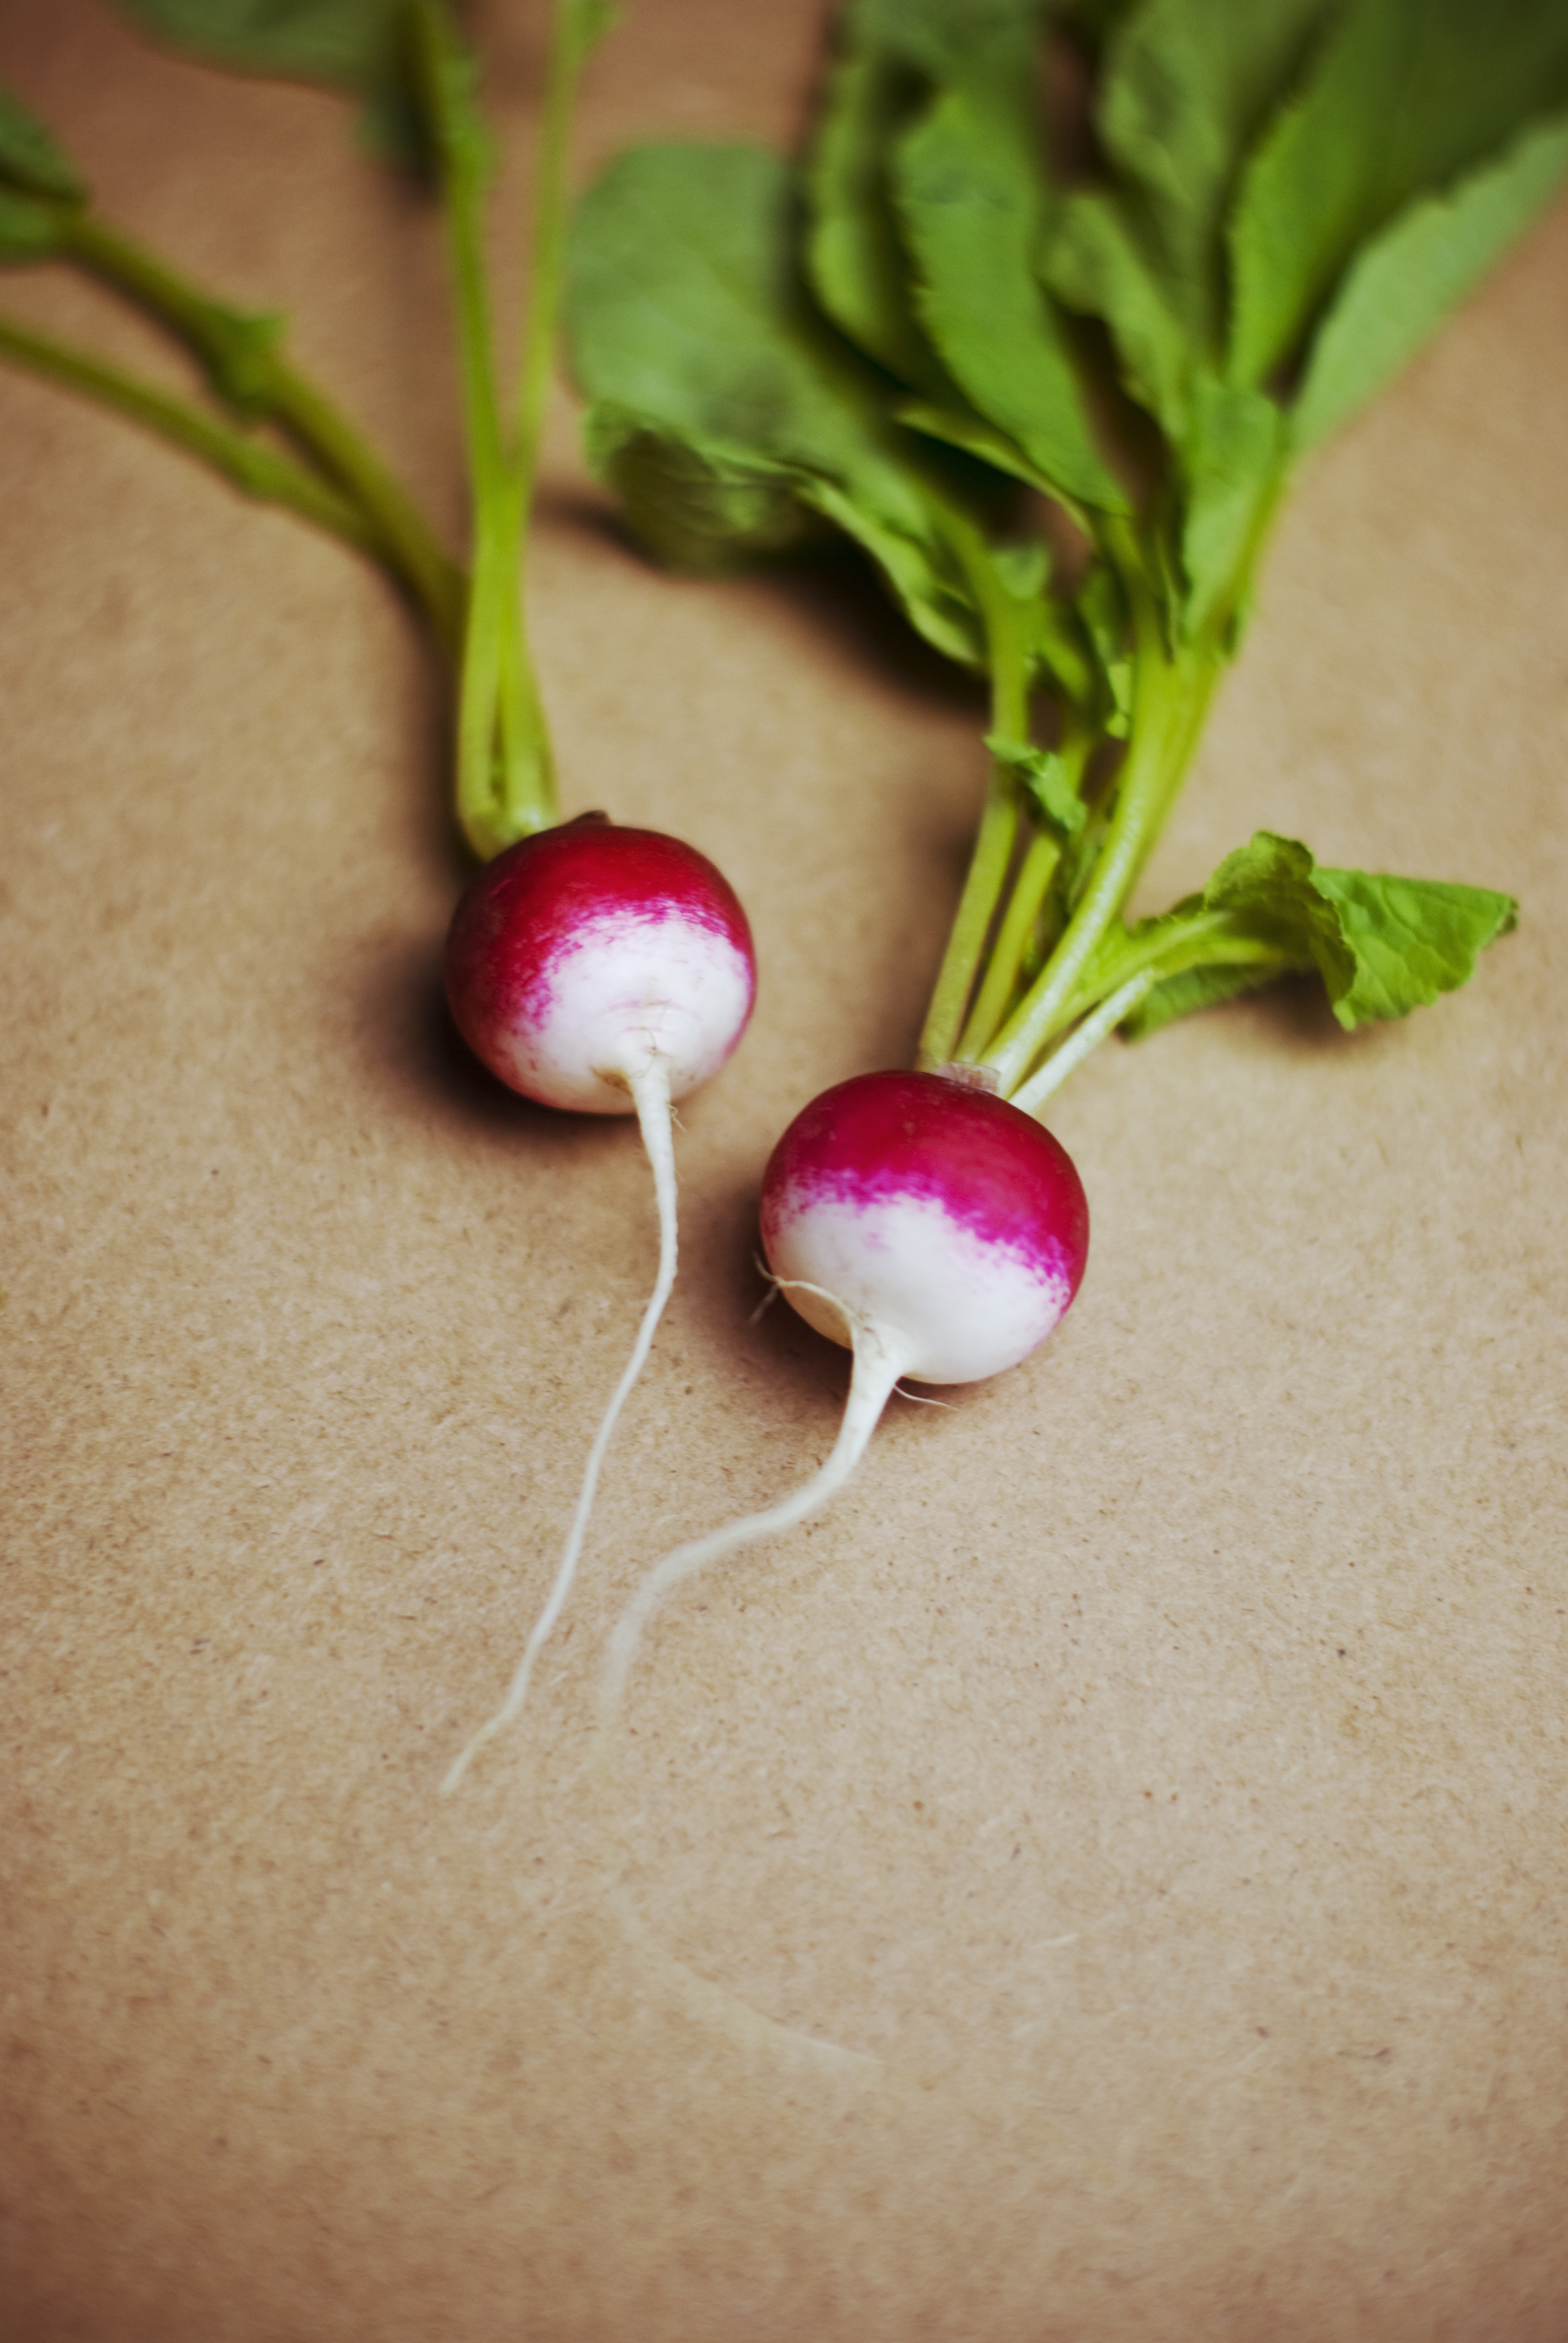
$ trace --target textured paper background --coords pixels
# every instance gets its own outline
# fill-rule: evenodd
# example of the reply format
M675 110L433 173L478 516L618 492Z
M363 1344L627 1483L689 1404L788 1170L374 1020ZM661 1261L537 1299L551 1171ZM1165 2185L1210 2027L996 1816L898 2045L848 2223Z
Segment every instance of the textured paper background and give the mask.
M717 857L752 910L765 990L743 1053L685 1116L683 1282L608 1477L580 1592L516 1742L445 1804L439 1774L502 1685L552 1567L587 1439L652 1274L648 1182L629 1132L529 1111L467 1066L437 1004L434 956L461 870L446 822L441 693L412 622L354 560L59 394L2 374L5 1605L0 2332L12 2343L1117 2343L1141 2337L1220 2343L1558 2343L1568 2331L1563 984L1568 730L1568 215L1559 209L1384 404L1308 470L1267 566L1261 613L1148 891L1168 897L1261 824L1305 836L1325 859L1516 887L1526 918L1457 1001L1350 1041L1304 992L1232 1009L1094 1062L1060 1105L1096 1215L1091 1275L1071 1320L1032 1365L940 1411L896 1403L853 1491L814 1527L685 1592L653 1632L634 1683L618 1805L596 1793L589 1721L601 1638L641 1569L667 1544L789 1485L831 1438L843 1360L779 1310L754 1322L751 1199L770 1139L817 1086L909 1053L981 786L973 697L910 646L857 572L699 587L649 573L608 528L559 399L530 598L569 802L676 828ZM116 215L242 299L291 309L298 348L457 529L457 426L438 242L418 207L353 156L331 101L209 75L136 49L88 0L6 0L0 74L61 127ZM639 132L791 136L814 69L818 7L639 0L592 75L582 165ZM180 375L136 325L84 287L41 276L0 285L0 303ZM491 6L497 103L520 134L538 80L533 14Z

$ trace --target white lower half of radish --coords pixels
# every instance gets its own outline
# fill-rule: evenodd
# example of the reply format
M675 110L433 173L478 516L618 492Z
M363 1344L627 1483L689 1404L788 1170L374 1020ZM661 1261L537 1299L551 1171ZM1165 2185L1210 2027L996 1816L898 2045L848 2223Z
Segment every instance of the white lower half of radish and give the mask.
M491 1042L494 1069L517 1090L558 1108L604 1115L634 1111L629 1084L635 1075L657 1064L666 1071L671 1099L684 1098L719 1071L747 1020L754 989L752 968L726 935L676 914L650 918L613 912L586 922L548 966L525 1020Z
M876 1325L888 1347L910 1361L901 1373L916 1381L956 1384L987 1378L1020 1362L1050 1335L1072 1299L1069 1275L1039 1264L1024 1252L976 1235L935 1201L906 1195L864 1202L815 1200L776 1217L768 1235L770 1262L796 1311L819 1332L840 1342L849 1342L855 1326Z

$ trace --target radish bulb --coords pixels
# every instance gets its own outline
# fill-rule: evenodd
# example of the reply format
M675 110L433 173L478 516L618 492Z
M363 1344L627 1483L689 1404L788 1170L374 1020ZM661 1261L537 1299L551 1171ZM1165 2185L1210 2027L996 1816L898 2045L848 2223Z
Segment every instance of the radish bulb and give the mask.
M459 901L447 941L445 990L458 1028L479 1059L509 1087L543 1104L592 1114L637 1114L654 1177L661 1235L657 1279L627 1365L604 1413L591 1446L562 1558L499 1710L467 1744L442 1785L453 1790L477 1750L521 1713L536 1659L564 1609L579 1558L604 1458L620 1413L647 1359L677 1271L677 1206L670 1106L718 1072L742 1036L755 1000L755 962L749 927L737 898L717 869L694 849L660 833L615 825L599 813L515 843L477 874Z
M763 1180L762 1242L779 1289L813 1327L853 1350L850 1387L837 1441L820 1470L787 1499L670 1552L648 1574L612 1634L603 1686L604 1725L614 1722L640 1635L655 1609L682 1579L742 1544L788 1530L820 1506L849 1479L899 1379L949 1384L984 1379L1022 1361L1048 1337L1075 1296L1086 1266L1089 1227L1085 1192L1070 1156L1035 1120L987 1091L945 1074L885 1071L855 1078L820 1095L794 1121L775 1149Z

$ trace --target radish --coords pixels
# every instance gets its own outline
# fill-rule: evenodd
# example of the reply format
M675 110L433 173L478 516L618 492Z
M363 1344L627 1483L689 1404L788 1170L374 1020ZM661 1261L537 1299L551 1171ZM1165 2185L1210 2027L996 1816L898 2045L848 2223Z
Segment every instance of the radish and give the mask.
M600 812L514 843L471 880L455 912L447 944L444 981L456 1022L476 1053L507 1085L543 1104L595 1114L644 1114L644 1096L667 1108L716 1074L734 1050L752 1012L756 983L753 945L745 913L720 872L699 852L666 834L615 825Z
M548 1106L596 1114L637 1114L653 1172L661 1232L658 1276L626 1367L602 1417L588 1457L562 1559L499 1710L467 1744L443 1784L454 1789L478 1747L514 1721L523 1707L536 1659L564 1608L580 1554L602 1463L619 1415L645 1363L677 1272L677 1206L670 1108L718 1071L741 1038L755 1001L755 961L749 928L739 900L716 868L697 850L662 833L616 826L599 812L515 843L475 877L460 900L448 934L444 971L447 998L459 1030L482 1061L514 1091Z
M764 1176L760 1216L764 1248L778 1287L812 1326L853 1351L850 1387L835 1446L817 1473L786 1499L670 1552L647 1576L611 1635L604 1687L604 1723L613 1723L640 1635L654 1610L680 1580L744 1544L789 1529L831 1497L850 1477L899 1380L956 1384L987 1378L1021 1362L1049 1336L1076 1295L1086 1267L1090 1219L1081 1182L1065 1149L1030 1116L969 1080L944 1073L886 1071L857 1077L821 1094L799 1115L776 1146Z

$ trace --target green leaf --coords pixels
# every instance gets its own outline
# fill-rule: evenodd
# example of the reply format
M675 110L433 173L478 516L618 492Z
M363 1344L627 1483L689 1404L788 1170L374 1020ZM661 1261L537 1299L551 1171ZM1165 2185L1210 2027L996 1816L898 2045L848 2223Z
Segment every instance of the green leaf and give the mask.
M1046 0L852 0L844 15L849 41L863 53L883 55L924 75L931 84L941 85L965 71L976 50L1032 32L1039 25Z
M1347 1031L1366 1021L1398 1018L1468 981L1481 950L1516 925L1518 905L1511 897L1478 888L1318 867L1305 845L1261 830L1247 847L1227 858L1207 883L1202 898L1206 910L1230 914L1232 924L1278 946L1289 965L1318 967L1338 1021Z
M859 347L918 395L900 410L900 420L1002 472L1071 499L1125 510L1121 490L1093 446L1065 348L1034 274L1034 251L1046 200L1032 108L1040 0L856 0L840 19L839 46L808 164L807 267L822 308Z
M1007 477L1038 488L1045 486L1040 471L1011 437L969 408L955 390L951 406L938 406L922 399L901 399L892 407L895 419L925 437L969 455Z
M630 150L617 158L581 202L571 230L565 311L574 367L584 394L642 416L681 436L844 477L869 477L894 516L921 525L919 497L901 474L879 417L877 391L811 317L793 275L795 196L789 169L777 158L751 146L656 145Z
M1201 374L1194 382L1189 430L1181 447L1184 499L1181 548L1188 590L1181 609L1182 634L1191 641L1214 620L1234 618L1246 588L1258 543L1281 484L1284 461L1284 422L1278 406L1260 392L1230 387Z
M1056 751L1042 750L1032 744L993 733L986 736L985 746L998 761L1017 773L1026 790L1040 827L1064 845L1082 830L1088 810L1070 776L1066 760Z
M1095 116L1101 145L1121 184L1069 196L1041 261L1044 278L1066 307L1101 318L1111 331L1122 385L1177 443L1189 430L1192 378L1221 369L1226 290L1221 223L1249 145L1292 81L1314 27L1334 10L1335 0L1146 0L1122 12L1103 59Z
M1076 504L1115 513L1128 510L1126 497L1095 446L1069 351L1036 274L1035 261L1049 218L1050 200L1030 103L1033 48L1011 38L996 42L976 56L897 146L892 164L893 199L915 269L916 314L947 369L976 410L1021 448L1040 485Z
M805 249L808 275L824 311L858 346L912 388L939 394L948 387L942 370L915 322L910 307L908 261L891 201L887 168L894 142L931 93L961 70L976 43L1034 28L1041 0L852 0L836 27L835 58L828 75L804 176L810 217Z
M1042 593L1048 582L1050 564L1049 550L1041 538L1034 538L1020 542L998 544L989 548L991 566L1007 593L1014 599L1027 604Z
M1354 980L1342 992L1330 991L1337 1019L1348 1030L1368 1020L1398 1018L1468 982L1481 950L1517 925L1518 903L1512 897L1473 887L1319 868L1312 877L1315 888L1333 908L1342 943L1354 959Z
M1515 926L1518 908L1512 897L1467 886L1322 868L1303 844L1261 830L1216 869L1201 894L1187 898L1165 913L1107 934L1084 975L1091 997L1109 992L1137 970L1151 970L1158 980L1122 1026L1129 1038L1141 1038L1177 1018L1265 984L1282 974L1315 969L1323 980L1337 1020L1348 1031L1368 1021L1396 1019L1468 981L1482 950Z
M755 456L734 455L717 445L674 438L656 422L601 401L590 409L585 423L585 444L591 468L612 486L631 530L658 559L677 571L714 575L797 548L823 532L799 498L799 473L786 465L768 465Z
M1041 275L1049 288L1070 311L1101 317L1110 328L1123 388L1161 423L1170 439L1179 439L1187 428L1190 377L1203 357L1202 346L1181 316L1179 293L1140 230L1133 208L1111 194L1080 193L1068 197L1045 251Z
M1129 1041L1143 1041L1178 1019L1246 994L1277 980L1280 970L1277 967L1209 965L1190 969L1155 984L1117 1030Z
M1227 374L1238 384L1259 386L1294 354L1357 251L1419 196L1440 194L1515 137L1527 123L1568 96L1568 11L1556 0L1351 0L1298 96L1290 100L1250 162L1229 226L1234 291Z
M910 316L907 264L886 186L886 154L892 136L909 118L911 78L907 68L879 54L851 52L842 56L830 75L815 138L808 156L805 181L810 220L805 248L807 271L822 309L857 346L910 387L939 387L942 373Z
M35 202L0 188L0 266L44 260L62 249L65 241L60 206Z
M1292 418L1292 443L1299 451L1326 437L1384 387L1416 352L1448 312L1466 297L1554 194L1568 171L1568 123L1560 118L1531 126L1502 157L1462 181L1449 196L1420 197L1358 255L1316 337Z
M1218 232L1243 157L1266 117L1292 80L1312 28L1332 13L1337 0L1148 0L1125 16L1109 47L1095 117L1104 148L1137 195L1127 225L1141 226L1171 315L1180 320L1198 357L1217 357L1224 298Z
M72 204L85 203L88 192L65 154L44 124L7 91L0 88L0 183L22 192Z
M799 490L802 499L860 545L879 566L910 622L933 648L961 664L980 669L987 661L985 628L959 577L943 563L940 543L923 540L888 522L872 505L847 492L824 477L804 478Z
M628 446L636 456L638 527L655 550L683 544L710 567L796 541L782 508L786 493L854 537L881 566L915 626L948 655L975 660L982 642L969 598L938 524L932 489L912 462L915 445L887 417L885 383L859 365L812 315L795 275L796 188L780 160L754 147L653 146L618 156L580 205L570 236L565 315L575 374L596 409L589 446L615 478ZM656 508L661 480L675 493L676 508L662 518ZM669 451L655 459L648 440L664 441Z
M117 0L117 5L156 41L234 70L350 89L364 89L384 62L403 0Z

